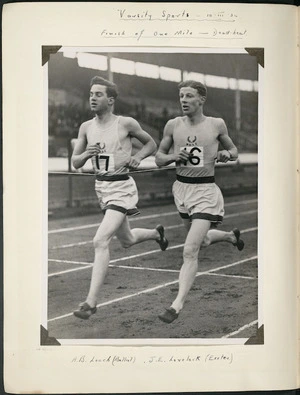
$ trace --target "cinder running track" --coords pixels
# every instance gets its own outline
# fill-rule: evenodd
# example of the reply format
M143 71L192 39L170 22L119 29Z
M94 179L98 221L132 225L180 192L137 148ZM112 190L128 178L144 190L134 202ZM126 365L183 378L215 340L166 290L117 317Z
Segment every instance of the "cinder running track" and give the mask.
M131 226L153 228L159 223L164 224L170 244L168 250L162 252L154 241L146 242L124 250L116 239L112 240L110 268L99 300L97 313L85 322L75 318L72 313L85 298L88 291L94 254L92 240L101 218L101 214L49 221L48 248L48 271L47 310L49 336L59 339L167 339L176 338L197 339L248 338L256 334L258 315L258 273L257 250L257 195L230 196L225 201L226 216L220 230L230 230L234 227L239 227L246 245L242 253L230 244L219 243L201 250L198 274L185 306L178 319L169 325L160 321L157 317L174 299L178 288L178 275L182 262L182 250L185 234L180 218L173 204L142 209L140 216L131 219Z

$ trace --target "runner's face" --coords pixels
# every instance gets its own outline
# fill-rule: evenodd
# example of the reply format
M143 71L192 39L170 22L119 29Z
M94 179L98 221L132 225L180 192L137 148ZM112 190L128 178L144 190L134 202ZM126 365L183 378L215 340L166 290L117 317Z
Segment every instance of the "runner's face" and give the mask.
M191 115L196 113L202 105L203 103L203 99L199 94L197 90L191 87L183 87L182 89L181 87L179 94L180 102L183 114L187 115Z
M93 112L98 113L102 113L107 111L109 107L109 104L110 100L107 95L106 88L106 86L101 85L97 84L93 84L91 88L90 93L90 107Z

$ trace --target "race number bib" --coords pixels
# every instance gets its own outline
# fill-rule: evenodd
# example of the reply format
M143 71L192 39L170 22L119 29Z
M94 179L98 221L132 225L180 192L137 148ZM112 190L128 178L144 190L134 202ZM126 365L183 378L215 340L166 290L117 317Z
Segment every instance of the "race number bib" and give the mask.
M190 153L191 155L189 159L184 163L180 163L182 167L203 167L204 165L204 151L203 147L195 146L183 146L185 147L180 147L180 151L184 150Z
M113 172L115 171L115 167L114 158L113 154L102 153L97 155L93 157L93 166L96 174L103 174L109 172Z

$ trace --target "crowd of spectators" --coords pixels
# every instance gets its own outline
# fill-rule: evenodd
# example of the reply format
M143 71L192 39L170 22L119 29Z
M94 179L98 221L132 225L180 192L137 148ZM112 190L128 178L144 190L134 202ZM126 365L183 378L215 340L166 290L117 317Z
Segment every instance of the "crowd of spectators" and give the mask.
M59 104L61 105L49 105L49 112L48 126L49 130L49 147L52 156L57 156L58 152L62 152L55 145L59 146L62 142L66 145L68 140L77 137L79 128L81 123L89 119L93 116L91 112L88 108L83 108L75 104L65 105ZM176 115L168 111L166 107L161 108L159 105L155 108L148 108L145 102L136 100L133 104L121 99L116 103L116 114L131 116L144 124L149 125L150 129L149 133L155 129L154 133L158 139L161 139L163 130L167 120Z
M87 120L91 116L91 112L87 109L81 108L77 105L72 104L68 105L49 106L49 117L48 121L49 129L49 136L68 137L72 138L77 136L79 126L83 121Z
M49 105L49 117L48 121L49 133L49 151L52 156L59 156L61 151L60 146L62 144L66 146L69 140L77 137L79 128L81 123L91 118L93 115L89 108L75 104L61 105ZM116 105L115 111L117 114L131 116L150 128L148 131L156 141L161 140L164 127L167 121L176 116L180 115L180 109L159 100L152 99L147 102L145 99L133 98L119 98ZM242 124L242 133L244 137L240 139L235 136L236 132L233 118L229 116L225 120L230 131L232 131L232 137L240 140L242 144L247 144L247 134L251 137L250 141L257 138L257 129L253 122L253 118L249 116L244 117ZM212 113L206 115L219 116L218 114Z

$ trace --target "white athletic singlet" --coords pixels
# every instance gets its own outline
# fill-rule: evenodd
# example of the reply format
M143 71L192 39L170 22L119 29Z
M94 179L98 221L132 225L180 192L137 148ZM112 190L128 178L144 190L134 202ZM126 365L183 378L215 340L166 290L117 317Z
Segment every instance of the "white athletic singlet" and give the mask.
M182 150L186 150L192 154L192 156L185 164L181 163L177 170L178 175L186 177L201 177L214 176L215 157L217 157L218 145L219 144L218 137L219 133L214 124L214 118L210 117L206 117L201 123L194 126L187 126L184 121L187 117L177 117L175 120L175 127L173 135L174 145L174 152L176 153Z
M98 144L101 151L97 156L92 157L92 163L95 174L99 175L110 176L128 172L128 168L125 167L130 160L132 148L131 138L128 135L121 147L119 136L119 131L121 127L119 121L121 116L118 116L115 120L112 125L105 129L100 126L95 117L93 118L88 126L87 137L88 145Z

